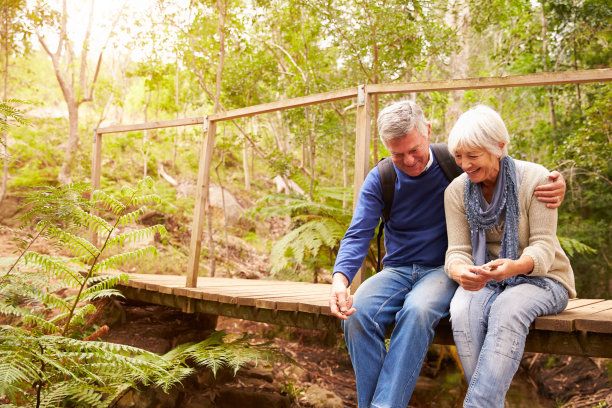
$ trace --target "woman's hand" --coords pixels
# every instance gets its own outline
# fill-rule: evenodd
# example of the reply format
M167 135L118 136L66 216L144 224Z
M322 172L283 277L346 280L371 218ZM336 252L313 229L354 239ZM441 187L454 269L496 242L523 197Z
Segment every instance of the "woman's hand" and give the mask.
M482 289L486 284L489 279L486 276L482 275L483 269L477 266L464 264L458 262L454 262L449 267L450 277L466 290L475 291Z
M332 314L333 315L343 320L347 320L347 316L349 316L357 311L352 307L353 301L353 296L349 294L348 283L349 285L348 279L341 273L334 273L332 280L329 302L329 306Z
M481 274L491 280L500 281L509 277L521 274L528 274L533 270L534 264L533 259L527 255L522 255L518 260L514 260L503 258L497 259L482 266L482 270Z
M489 280L494 280L498 282L502 280L511 276L516 275L514 261L510 259L501 258L490 262L482 266L483 271L480 273L484 276Z

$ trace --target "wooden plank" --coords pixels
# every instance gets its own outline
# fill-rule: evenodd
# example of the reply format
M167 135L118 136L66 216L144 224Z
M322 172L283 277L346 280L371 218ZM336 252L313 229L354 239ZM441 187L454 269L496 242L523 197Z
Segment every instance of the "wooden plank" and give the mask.
M612 301L605 300L607 301L598 302L566 310L559 314L551 316L543 316L536 319L535 324L535 328L539 330L545 330L566 332L570 332L576 330L575 324L575 320L603 310L606 310L612 308Z
M380 94L460 90L530 86L558 85L576 83L599 82L612 81L612 68L603 68L603 69L569 71L562 72L541 73L494 77L485 77L461 79L404 83L373 84L366 87L369 94Z
M203 124L205 119L201 116L197 117L161 121L157 121L137 124L119 125L104 127L96 129L99 135L104 134L124 132L153 129L173 127L193 125Z
M598 312L592 314L592 315L579 318L576 319L575 324L577 330L582 330L590 332L605 333L612 334L612 309L609 309Z
M255 115L275 111L290 109L316 104L330 102L343 99L349 99L357 96L357 87L343 89L315 94L284 100L247 107L218 113L210 115L209 118L212 121L220 121Z
M604 299L582 299L577 298L573 299L570 299L567 306L565 310L570 310L579 307L585 306L604 301Z
M206 134L201 147L196 194L194 214L191 234L186 287L196 287L197 283L202 235L204 225L206 205L209 191L209 185L210 167L216 133L216 122L209 122Z

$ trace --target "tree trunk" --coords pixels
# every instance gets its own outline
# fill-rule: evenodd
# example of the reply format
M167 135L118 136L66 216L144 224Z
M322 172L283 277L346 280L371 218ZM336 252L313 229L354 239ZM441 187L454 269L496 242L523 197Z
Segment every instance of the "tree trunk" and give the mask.
M2 132L2 140L0 144L0 157L2 157L3 163L3 170L2 183L0 191L0 205L6 196L9 173L8 142L7 130L5 128ZM8 10L3 10L3 17L2 26L4 39L3 47L4 51L4 66L3 73L4 71L3 90L3 100L7 100L8 80L8 65L9 54L8 35L9 33Z
M69 135L65 150L64 162L58 175L58 182L63 185L71 183L72 165L75 152L78 151L79 145L79 135L78 131L79 117L79 105L75 100L66 102L68 108L69 124Z
M58 176L58 181L63 184L71 182L72 163L75 152L79 147L78 124L78 110L81 104L92 101L95 87L100 69L104 50L123 11L123 6L113 23L105 44L99 53L93 77L88 85L87 72L87 67L90 39L94 13L94 0L90 0L90 8L86 31L81 50L80 61L76 60L73 47L67 36L68 14L66 0L62 0L62 11L60 20L57 47L55 51L51 50L40 27L35 27L34 31L42 47L51 59L56 77L67 105L69 117L69 135L65 150L64 162Z
M547 29L547 18L545 12L545 8L541 6L541 15L542 33L541 31L542 39L542 54L543 64L546 71L550 71L548 52ZM546 89L548 103L549 109L549 118L553 131L556 127L556 119L554 101L552 91L554 89L553 86L547 86Z

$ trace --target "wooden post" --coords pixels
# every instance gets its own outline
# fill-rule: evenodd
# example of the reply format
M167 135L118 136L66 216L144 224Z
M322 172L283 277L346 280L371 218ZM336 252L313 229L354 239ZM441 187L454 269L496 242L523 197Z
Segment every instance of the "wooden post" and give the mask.
M187 273L186 287L193 288L197 287L197 283L202 236L206 209L206 202L209 192L209 187L210 169L216 131L216 121L210 121L205 116L203 127L204 138L201 149L196 190L195 206L190 245L190 249Z
M101 184L101 166L102 144L102 134L95 129L92 136L92 157L91 180L92 194L94 190L99 189ZM90 231L90 240L93 245L97 246L98 237L96 233L93 228Z
M356 120L355 166L354 181L353 208L355 208L360 189L370 168L369 161L370 145L371 123L371 97L367 92L364 84L358 87L358 98ZM354 292L357 288L365 279L365 269L363 264L351 283L352 292Z

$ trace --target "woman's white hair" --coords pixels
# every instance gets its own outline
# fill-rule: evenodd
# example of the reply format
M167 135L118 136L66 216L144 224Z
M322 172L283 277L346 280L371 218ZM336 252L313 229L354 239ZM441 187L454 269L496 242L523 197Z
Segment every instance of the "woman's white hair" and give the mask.
M507 155L507 148L509 141L509 134L505 125L499 113L487 106L481 105L477 105L461 115L450 132L448 140L448 148L453 156L457 149L465 149L469 150L480 149L484 149L495 156L501 158ZM503 150L499 147L500 143L504 144Z

